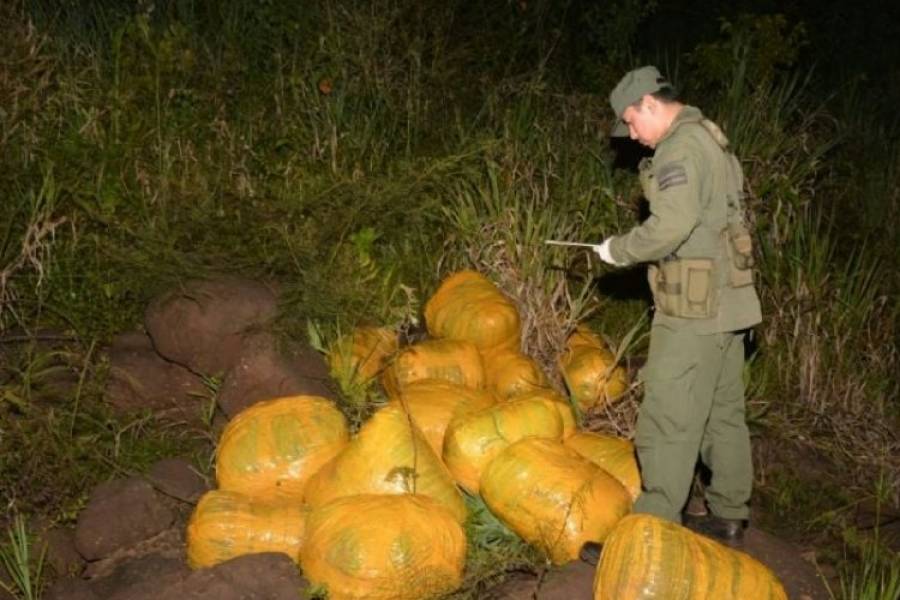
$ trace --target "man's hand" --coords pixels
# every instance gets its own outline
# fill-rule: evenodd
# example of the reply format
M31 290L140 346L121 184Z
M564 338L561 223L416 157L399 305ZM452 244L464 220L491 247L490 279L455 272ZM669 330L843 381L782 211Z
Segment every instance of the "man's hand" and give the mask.
M593 246L593 250L600 258L605 263L615 266L621 266L612 257L609 249L611 238L606 238L601 244Z

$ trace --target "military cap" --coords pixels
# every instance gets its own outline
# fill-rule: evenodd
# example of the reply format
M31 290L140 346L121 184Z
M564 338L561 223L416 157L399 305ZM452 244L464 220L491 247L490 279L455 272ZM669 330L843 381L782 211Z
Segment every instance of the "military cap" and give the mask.
M654 93L666 88L672 88L671 84L662 76L655 66L644 66L627 73L614 88L610 94L609 100L617 119L611 133L612 137L624 137L629 135L628 127L621 119L628 106L640 100L644 95Z

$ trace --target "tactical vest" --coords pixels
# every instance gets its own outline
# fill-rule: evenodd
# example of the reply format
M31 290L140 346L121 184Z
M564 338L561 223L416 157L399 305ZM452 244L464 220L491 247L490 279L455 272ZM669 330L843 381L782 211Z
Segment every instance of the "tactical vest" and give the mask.
M736 289L750 286L749 292L758 304L752 285L754 261L752 249L752 238L744 221L744 175L738 159L728 148L728 141L717 125L707 119L701 117L680 122L679 127L698 125L711 137L724 156L724 165L710 164L711 178L724 177L723 181L712 181L725 191L725 198L712 197L702 209L700 223L691 235L692 244L708 250L702 255L683 255L680 248L648 269L648 279L657 310L668 316L686 319L716 319L726 288ZM641 164L640 179L646 198L657 193L652 177L651 162Z

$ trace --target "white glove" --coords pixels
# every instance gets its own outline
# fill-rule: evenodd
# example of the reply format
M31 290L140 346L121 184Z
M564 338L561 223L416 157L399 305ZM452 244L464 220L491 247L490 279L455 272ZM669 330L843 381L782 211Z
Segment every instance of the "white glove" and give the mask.
M601 244L593 246L593 250L600 258L604 262L611 265L620 266L612 257L609 246L612 238L608 238L601 243Z

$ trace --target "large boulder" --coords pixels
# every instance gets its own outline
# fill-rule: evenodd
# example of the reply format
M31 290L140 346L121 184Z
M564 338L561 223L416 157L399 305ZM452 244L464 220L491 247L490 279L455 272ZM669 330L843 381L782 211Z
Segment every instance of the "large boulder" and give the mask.
M204 375L222 374L233 366L241 353L246 335L261 329L277 315L277 298L273 290L264 284L236 277L225 276L213 279L192 280L152 301L145 312L145 326L157 351L165 358Z
M154 488L168 496L184 502L195 504L205 492L210 489L209 483L194 467L190 462L183 458L166 458L158 461L150 468L147 478Z
M166 360L157 353L149 336L139 331L117 336L106 351L109 361L110 369L103 398L111 406L119 411L128 412L150 409L159 414L171 416L173 420L183 420L189 422L200 422L203 412L202 399L210 394L200 377L182 365Z
M117 551L148 539L166 529L174 520L174 513L146 480L136 477L109 481L96 487L90 497L86 507L79 516L75 533L75 546L79 553L89 561L105 558Z
M230 418L256 402L285 396L310 395L335 399L335 394L327 365L323 356L307 344L295 342L284 348L280 347L274 336L267 334L258 334L247 339L232 368L226 373L217 396L219 407Z

